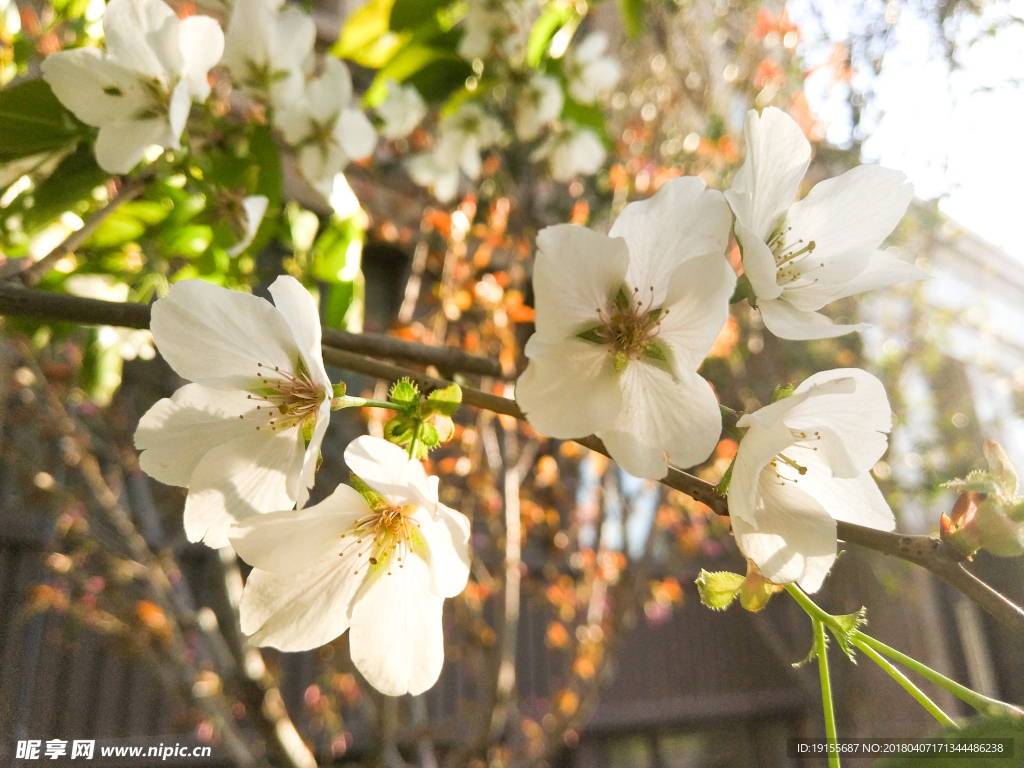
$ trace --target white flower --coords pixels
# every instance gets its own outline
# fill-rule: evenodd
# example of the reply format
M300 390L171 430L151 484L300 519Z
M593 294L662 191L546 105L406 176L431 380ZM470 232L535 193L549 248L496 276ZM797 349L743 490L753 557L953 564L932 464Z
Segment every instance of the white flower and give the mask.
M577 101L584 104L592 104L597 100L598 96L613 89L621 77L621 67L615 59L603 55L609 44L608 36L602 30L592 33L576 47L569 50L564 58L563 70L569 82L569 93Z
M242 239L228 250L227 254L231 257L236 257L246 250L253 242L268 208L269 200L265 195L252 195L245 197L242 201L242 207L245 217L245 231Z
M311 62L316 36L316 25L310 16L294 5L289 5L282 10L283 0L235 0L227 29L223 63L231 73L236 83L249 93L276 107L280 107L297 98L302 92L307 68Z
M748 429L739 445L728 494L731 523L738 546L769 580L778 583L796 583L809 593L818 590L836 557L836 520L888 531L894 528L894 516L869 472L886 450L892 415L884 388L877 378L859 369L840 369L814 374L795 389L794 394L739 419L738 426Z
M215 19L196 15L180 21L170 7L159 0L110 0L103 19L106 42L106 53L93 48L81 48L51 54L42 64L42 74L59 100L84 122L100 128L95 148L97 163L109 173L127 173L142 159L146 149L153 144L178 150L192 100L203 102L211 92L206 73L220 60L224 43L223 34Z
M465 32L459 43L458 52L461 57L469 61L493 56L518 64L525 56L529 35L534 23L540 12L540 6L537 0L470 0L463 23Z
M426 104L414 85L403 86L390 79L387 82L388 96L376 109L385 122L381 135L391 140L407 137L418 126L427 112Z
M495 118L487 114L479 104L468 102L461 105L456 113L442 120L438 127L438 141L433 150L412 157L407 164L410 174L417 184L431 188L436 198L443 203L451 200L457 192L460 171L473 180L478 179L482 168L481 152L496 143L501 131L501 123Z
M669 180L650 200L628 204L606 237L576 225L556 225L540 231L533 281L536 300L536 331L524 349L530 362L517 384L515 396L534 428L555 438L574 438L594 433L603 440L613 459L634 476L659 479L667 473L666 461L685 468L705 460L717 444L721 430L721 413L712 387L696 373L729 315L729 300L737 279L724 257L731 216L721 193L707 189L696 176Z
M382 439L363 436L348 445L344 459L354 475L353 482L362 492L342 484L322 503L302 510L269 513L232 528L230 539L238 554L253 566L240 601L241 628L256 643L294 652L324 645L348 630L351 658L368 683L387 695L420 694L436 682L443 664L442 609L444 598L457 596L466 585L469 572L469 519L438 502L436 478L427 478L421 462L411 461L404 450Z
M596 173L604 163L606 156L606 150L599 136L592 130L578 127L572 124L565 124L546 139L544 143L531 154L531 160L547 160L552 178L562 182L568 182L580 175L590 175Z
M162 483L189 487L184 513L185 530L190 541L204 540L211 547L227 546L227 530L231 523L258 513L304 505L313 482L323 436L329 422L332 387L321 358L321 330L316 306L310 294L293 277L281 276L269 288L275 304L258 297L228 290L197 279L178 282L153 306L151 327L159 352L179 375L194 382L179 389L173 396L159 401L144 415L134 436L141 468Z
M548 75L534 74L516 102L515 129L517 137L522 141L529 141L535 139L543 128L558 118L561 113L564 102L564 94L558 80Z
M376 142L376 135L369 120L363 112L351 103L353 97L351 77L345 64L332 55L325 58L322 74L307 84L300 98L277 111L275 121L286 141L298 151L300 169L308 181L326 197L331 194L334 178L350 161L363 159L372 153Z
M761 116L751 109L745 123L747 157L726 196L736 216L735 233L743 252L743 265L766 327L779 338L804 340L833 337L864 329L865 325L837 325L816 311L833 300L903 282L927 278L926 272L877 248L903 217L914 191L901 172L865 164L816 185L802 201L793 202L810 161L811 147L794 120L778 109L769 106Z

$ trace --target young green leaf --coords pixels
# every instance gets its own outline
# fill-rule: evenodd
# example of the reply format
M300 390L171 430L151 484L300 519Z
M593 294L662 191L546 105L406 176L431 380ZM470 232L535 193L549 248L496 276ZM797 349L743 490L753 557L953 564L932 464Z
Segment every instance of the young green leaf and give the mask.
M744 581L744 576L730 572L710 572L702 570L696 582L702 603L707 607L713 610L720 611L725 609L732 603Z

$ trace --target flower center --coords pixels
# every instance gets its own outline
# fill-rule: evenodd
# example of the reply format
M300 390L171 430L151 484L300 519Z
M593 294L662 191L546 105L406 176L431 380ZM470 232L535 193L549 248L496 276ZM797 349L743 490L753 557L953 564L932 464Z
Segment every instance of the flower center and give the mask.
M643 358L650 362L667 363L666 351L656 342L662 320L669 312L662 308L653 308L655 288L651 285L645 293L635 286L630 294L624 285L618 292L609 312L600 307L596 308L601 324L577 334L578 338L607 346L617 372L623 371L629 361Z
M797 483L799 479L807 473L808 468L782 453L778 453L764 469L775 477L780 484L791 483ZM822 439L819 431L809 432L801 430L789 429L797 445L801 445L814 451L818 451L818 446L813 444Z
M788 243L793 228L779 226L766 243L774 256L777 272L777 286L788 286L804 279L803 285L816 283L819 279L805 277L810 273L825 266L824 262L816 261L813 257L816 246L815 241L806 242L800 238Z
M351 531L341 534L342 539L356 537L355 548L341 551L339 557L355 556L356 564L354 575L358 575L366 563L370 569L383 569L387 575L392 575L394 564L403 569L405 559L418 546L422 546L424 542L419 530L419 524L412 516L416 509L416 505L394 506L388 505L358 520Z
M274 431L295 426L302 428L314 423L320 406L326 396L325 391L313 382L301 359L295 373L283 371L277 366L271 367L258 363L260 370L256 375L261 384L247 399L262 401L265 405L257 405L255 411L269 411L272 417L262 427L257 425L255 429L268 428Z

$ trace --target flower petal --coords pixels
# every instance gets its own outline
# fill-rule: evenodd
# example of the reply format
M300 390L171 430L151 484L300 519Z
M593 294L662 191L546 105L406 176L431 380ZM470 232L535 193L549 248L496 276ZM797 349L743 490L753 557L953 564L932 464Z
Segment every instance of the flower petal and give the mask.
M729 300L735 288L736 277L730 265L721 254L709 254L690 259L678 266L669 277L664 304L665 311L659 319L660 325L657 339L669 347L677 372L694 371L699 368L729 316Z
M442 597L454 597L462 592L468 580L470 560L469 549L470 521L466 516L438 502L435 506L435 514L419 513L415 518L419 530L426 542L429 553L430 591Z
M411 501L424 507L433 515L436 498L428 479L422 463L411 459L406 451L395 444L381 438L363 435L350 442L344 453L345 462L350 470L375 490L387 497L397 506Z
M416 556L407 558L405 568L390 575L381 575L357 599L351 610L350 648L353 664L372 686L385 695L398 696L408 693L417 695L429 689L438 680L444 659L444 643L442 623L443 599L426 589L430 579L427 564Z
M789 115L774 107L766 107L760 117L754 109L747 112L744 130L747 153L745 161L733 180L732 187L725 195L739 222L763 242L767 240L786 211L793 202L811 158L811 147L797 124Z
M621 375L623 406L612 428L598 431L596 435L603 440L612 458L627 472L637 477L659 480L667 473L666 459L676 466L689 467L704 461L714 449L721 435L722 421L717 399L710 385L696 373L688 372L675 377L663 369L637 361L631 361Z
M146 119L103 124L100 128L94 150L98 165L108 173L125 174L132 170L142 159L147 148L155 144L163 146L169 143L170 131L166 121L158 119Z
M289 483L302 472L303 444L296 427L282 432L259 432L256 437L248 436L236 439L212 449L204 456L191 477L184 512L184 528L189 541L203 541L209 546L217 548L229 545L227 533L230 526L255 514L292 508L296 501L289 492Z
M255 645L275 647L284 651L303 651L326 644L348 630L351 600L365 577L354 573L351 564L332 554L314 563L298 573L276 573L255 568L248 576L239 605L241 629Z
M343 109L335 129L335 136L349 161L357 161L369 157L373 152L377 142L377 136L372 124L369 119L361 110L354 108Z
M863 331L871 325L863 323L857 324L837 324L829 318L819 313L798 310L784 299L759 301L758 305L765 327L778 338L793 340L807 340L832 338L855 332Z
M162 483L179 486L188 486L193 472L206 454L215 447L239 437L255 435L255 425L251 419L240 419L239 416L254 414L256 404L244 392L213 389L196 384L189 384L177 390L171 398L161 399L144 414L135 433L135 446L142 451L138 462L143 471Z
M807 592L817 592L835 559L837 550L836 523L814 499L799 489L787 483L779 483L770 473L764 472L758 486L758 502L757 517L760 525L756 531L743 518L731 518L734 536L742 553L756 564L764 576L775 583L784 584L796 582Z
M792 227L792 238L815 243L815 250L805 258L825 263L824 267L813 272L819 283L835 284L849 281L865 269L874 251L891 232L903 217L913 195L913 187L901 172L873 165L860 165L837 177L825 180L814 186L805 198L792 206L786 216L785 227Z
M265 372L259 365L294 372L300 353L291 328L280 311L263 298L226 289L201 280L184 280L172 285L167 295L155 303L152 310L151 330L160 353L181 377L216 388L250 388L257 382L256 373Z
M793 444L794 438L781 417L761 423L745 416L740 419L739 426L748 428L738 447L727 497L731 519L736 520L741 520L755 530L761 527L756 513L758 508L757 495L759 482L764 469L779 453ZM766 409L760 409L755 416L763 413ZM771 405L776 406L785 401Z
M630 258L625 280L628 288L639 287L643 297L649 286L654 288L653 306L660 306L664 301L665 291L669 278L680 263L694 257L712 254L724 257L732 221L728 205L720 192L706 189L703 180L693 176L675 178L663 184L651 198L627 205L610 230L609 237L622 237L626 242Z
M130 69L107 59L96 48L78 48L68 51L60 51L49 56L41 64L42 75L61 103L87 124L97 126L123 121L149 104L149 96L144 90L138 75Z
M537 253L533 276L537 334L548 341L560 341L592 326L599 322L599 311L606 311L625 279L631 256L624 239L607 237L577 225L564 224L545 227L537 236Z
M818 283L787 294L786 298L794 307L804 310L813 311L833 301L862 293L916 280L931 279L931 275L924 270L885 251L875 251L864 270L847 282L836 285Z
M892 511L872 476L867 472L852 478L831 477L828 467L820 457L807 457L805 453L797 459L808 467L807 474L797 479L796 485L820 504L833 519L889 532L895 528L895 519Z
M228 535L235 550L244 561L257 568L267 571L283 573L297 573L307 568L309 564L330 556L352 562L355 557L350 551L356 540L354 535L349 542L342 537L350 533L359 519L370 514L370 508L365 499L351 486L340 484L332 494L318 504L304 509L276 511L252 516L242 522L231 527Z
M180 43L183 62L182 76L190 82L190 94L197 102L205 101L211 90L207 76L210 70L220 61L224 51L225 39L220 26L213 18L193 15L183 20L180 25Z
M287 323L309 371L316 383L328 390L332 388L332 382L326 372L322 356L322 332L318 307L312 296L300 282L290 275L282 275L277 278L268 289L273 299L275 307Z
M761 301L776 299L782 294L783 289L778 285L777 268L773 254L766 244L737 218L734 227L737 240L741 247L743 268L759 305Z
M546 435L561 439L581 437L611 426L623 407L623 396L619 376L615 371L613 359L607 347L572 337L551 343L536 333L529 341L526 348L529 365L516 382L515 397L533 427Z
M182 58L179 46L179 21L173 10L161 0L111 0L107 5L102 19L107 50L111 58L124 66L158 80L166 87L170 85L171 75L179 75L182 70Z
M304 64L313 51L316 38L316 23L310 15L294 5L289 5L280 12L273 34L273 63L281 70L301 69Z

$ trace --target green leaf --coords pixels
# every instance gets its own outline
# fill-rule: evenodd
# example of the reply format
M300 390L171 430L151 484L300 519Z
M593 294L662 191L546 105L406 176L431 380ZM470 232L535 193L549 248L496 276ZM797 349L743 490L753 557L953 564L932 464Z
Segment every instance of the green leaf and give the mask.
M98 167L92 147L82 143L75 151L64 158L47 178L39 182L33 194L33 206L25 211L24 227L27 231L31 231L48 223L64 212L70 210L78 202L90 196L93 189L103 183L111 175Z
M0 164L21 158L70 146L91 135L92 129L79 121L58 100L46 82L40 79L23 81L0 91L0 125L4 126L0 134Z
M390 390L388 400L396 404L406 406L413 404L419 404L419 400L420 394L417 385L409 379L403 378L394 384Z
M168 217L170 211L166 206L158 202L146 200L138 200L123 204L121 209L141 220L145 224L151 226L158 224Z
M188 258L195 258L206 252L209 247L213 237L213 232L211 226L194 224L173 229L166 237L164 242L165 254L170 255L176 255Z
M940 485L941 487L963 493L966 492L989 494L995 495L999 493L1000 488L996 481L989 473L979 470L974 470L963 478L956 478Z
M552 38L558 30L576 14L573 6L549 5L534 23L531 29L527 46L527 62L530 66L535 68L539 65Z
M417 419L406 414L399 414L391 419L385 424L384 431L384 436L386 440L401 446L407 445L413 438L415 431Z
M125 209L118 209L109 215L86 241L84 245L87 248L95 248L99 249L116 247L138 239L146 230L145 223Z
M364 312L365 286L364 280L361 274L354 281L336 283L328 286L323 310L325 323L329 326L346 330L355 331L361 329Z
M427 398L427 403L430 409L445 416L450 417L454 415L462 401L462 391L458 384L453 383L442 389L434 390Z
M267 126L258 126L253 131L249 141L249 152L258 169L258 174L253 194L262 194L268 198L268 218L270 212L275 210L281 205L282 189L282 174L280 154L277 144L271 131ZM268 223L266 217L263 223Z
M446 98L456 90L464 86L466 78L473 74L471 65L459 57L453 50L440 47L434 44L412 42L405 46L380 70L364 98L368 105L379 104L387 95L386 81L390 79L400 83L408 81L415 86L426 101L435 103Z
M612 138L608 131L603 110L599 104L583 104L567 96L563 108L562 119L568 123L574 123L579 126L591 129L599 136L606 145L612 145Z
M370 68L379 68L387 64L408 40L408 34L397 34L390 29L390 19L394 0L372 0L352 13L342 29L338 41L332 49L333 54Z
M618 0L620 13L625 31L630 38L635 37L643 30L644 0Z
M866 607L862 607L857 613L833 616L834 621L839 625L838 629L829 624L829 628L837 640L841 648L851 661L856 662L855 653L855 647L853 641L855 631L867 624L866 613Z
M362 247L364 232L354 219L340 219L335 216L329 222L314 242L312 250L312 273L317 279L330 283L350 283L360 275Z
M999 443L992 439L986 439L983 445L983 451L989 465L990 473L1001 488L1003 495L1009 498L1013 498L1017 496L1019 486L1017 473L1009 458Z
M710 572L702 570L696 582L702 603L707 607L713 610L720 611L726 609L736 597L744 581L744 576L730 572Z
M379 514L390 510L391 506L382 495L372 488L358 476L354 473L350 473L350 480L352 487L362 495L372 510Z
M436 18L438 11L451 5L454 0L394 0L390 15L389 24L391 30L397 32L413 29L431 21Z

